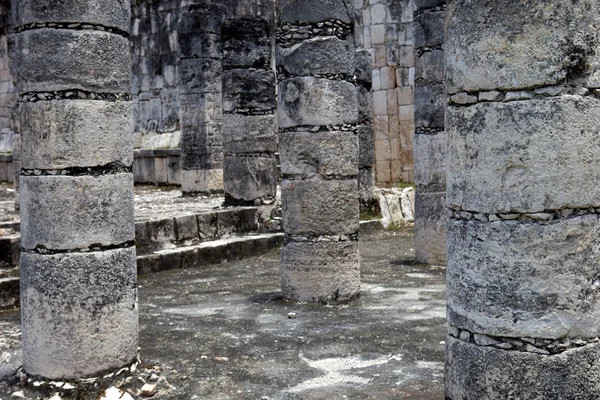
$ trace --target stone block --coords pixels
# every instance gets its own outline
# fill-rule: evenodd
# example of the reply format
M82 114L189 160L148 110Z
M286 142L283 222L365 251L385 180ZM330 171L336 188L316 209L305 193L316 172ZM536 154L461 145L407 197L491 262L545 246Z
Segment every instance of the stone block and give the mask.
M414 46L417 48L441 46L444 42L444 26L446 11L427 11L422 13L415 17L414 26Z
M126 365L137 357L138 317L136 278L136 256L135 247L98 252L45 255L23 252L21 258L21 297L24 368L28 374L43 376L50 379L75 379L94 375Z
M563 96L558 98L504 103L481 103L467 107L448 107L447 113L448 153L447 176L449 204L471 211L491 213L510 212L538 212L555 209L597 207L600 203L600 192L581 189L593 186L600 178L600 158L596 150L600 144L597 128L600 124L600 101L593 97Z
M130 4L129 0L87 0L75 2L57 2L54 0L38 0L34 1L16 1L13 7L13 15L15 26L26 25L32 23L62 23L91 24L111 28L116 28L125 32L129 32L131 23Z
M452 250L448 255L448 319L450 324L471 331L498 336L527 337L554 339L565 337L597 337L600 333L600 308L596 289L600 242L596 234L600 227L600 217L596 215L587 215L559 221L551 224L523 223L512 221L485 222L451 220L448 225L448 245Z
M164 184L168 183L168 172L167 157L154 157L155 168L154 166L155 174L155 182L159 184Z
M378 45L380 46L385 44L385 34L386 32L385 25L381 24L377 25L371 25L370 28L370 36L373 47Z
M181 169L181 179L182 191L185 193L223 193L223 169L195 170L191 170Z
M445 396L450 399L478 399L485 400L514 398L519 399L593 399L600 396L600 385L596 378L600 373L600 368L597 360L600 355L600 344L592 344L551 356L517 351L509 351L492 347L486 347L464 342L448 336L447 340L445 380Z
M416 128L444 128L445 109L447 102L447 97L443 83L435 83L428 84L424 82L416 82L414 89L414 119Z
M444 50L432 50L422 54L422 55L417 58L415 76L416 79L430 82L443 83L445 74L444 69Z
M233 112L242 109L274 110L276 106L275 84L276 80L274 71L270 70L242 69L232 69L223 71L222 75L223 85L223 112Z
M349 42L341 40L333 36L328 37L318 37L306 40L289 48L278 47L277 52L277 64L278 68L282 68L288 74L295 77L336 74L343 74L352 78L355 68L355 54L354 49Z
M227 114L223 116L222 128L223 140L223 148L225 152L236 153L269 152L277 153L278 145L277 115L254 115L232 114Z
M373 169L369 167L360 167L359 170L358 181L359 199L362 204L371 204L375 198L375 194L374 189L375 189L374 174Z
M440 132L436 134L420 134L414 135L414 161L415 181L418 186L438 185L442 187L445 186L446 178L446 156L447 136L445 132Z
M180 156L168 156L167 159L167 169L168 167L167 174L168 174L167 179L168 184L173 185L181 185L180 170Z
M16 52L15 58L19 93L70 90L79 89L94 92L111 92L130 93L131 60L128 39L122 36L100 31L81 31L61 29L35 29L16 34L17 46L22 51Z
M388 115L387 94L387 90L377 90L372 93L373 103L373 111L375 116Z
M259 199L274 199L276 194L277 186L277 163L275 157L236 156L225 156L224 161L224 187L225 193L235 199L249 202Z
M133 123L131 116L131 102L110 102L95 100L59 100L50 102L43 101L37 102L21 103L18 109L19 117L22 122L21 129L22 139L22 167L26 169L62 169L72 167L93 167L116 163L128 166L133 163L133 145L132 141Z
M358 232L359 222L359 205L356 179L349 180L310 180L298 181L284 180L281 184L283 207L283 226L286 233L294 235L334 235L353 234Z
M92 176L21 176L21 244L24 249L33 249L40 246L53 250L85 249L93 245L105 246L118 245L134 240L133 174L119 173L114 175Z
M221 68L221 61L208 58L192 58L190 59L179 59L178 70L180 86L184 87L183 91L187 94L206 93L218 93L222 91Z
M222 120L222 95L219 93L204 93L200 94L182 94L179 96L180 104L181 125L182 135L186 134L187 128L191 128L207 122L214 122Z
M176 29L179 35L189 37L190 39L197 35L203 35L209 33L219 35L221 34L221 25L225 17L226 9L226 5L218 2L208 2L204 1L201 3L191 4L182 11Z
M316 303L338 303L348 301L358 296L360 292L360 272L358 241L334 242L297 242L290 240L284 243L281 253L281 277L283 297L294 301Z
M200 239L203 240L210 239L218 237L217 226L218 228L218 212L209 212L205 213L197 214L198 231Z
M220 34L204 32L199 30L189 33L180 33L178 36L179 54L180 58L187 58L191 59L206 58L217 60L221 60L221 49Z
M279 84L278 99L279 128L286 128L305 125L313 125L317 126L330 125L356 124L358 116L358 106L356 89L354 85L348 82L309 77L282 80Z
M447 229L446 225L447 219L445 192L431 192L419 187L415 195L415 252L417 261L428 264L439 265L446 265L446 233Z
M357 96L359 109L358 110L358 124L372 124L374 116L373 113L373 95L370 90L362 86L357 86Z
M371 52L368 50L363 49L355 51L355 74L356 78L359 83L369 89L373 81L372 76L373 71L372 58Z
M267 20L259 18L237 18L225 21L222 27L223 57L223 65L229 67L252 67L261 68L269 65L272 51L271 46L271 26Z
M395 72L394 68L386 66L381 68L380 69L381 88L384 89L392 89L396 88L395 76Z
M352 23L354 17L353 8L353 0L281 0L278 7L280 12L279 18L281 23L312 23L330 20L339 20L348 24Z
M375 140L373 128L372 126L359 125L358 128L359 152L358 165L362 167L372 167L374 163L375 155Z
M445 46L447 88L449 93L501 89L508 90L561 84L567 80L583 78L588 84L598 87L600 70L594 67L598 64L600 55L596 50L595 41L588 39L596 36L596 27L600 19L599 6L594 0L581 1L565 10L561 7L547 7L546 3L531 0L515 3L510 0L493 1L485 0L467 7L452 7L448 8L447 39ZM527 27L524 33L523 21L527 21ZM498 12L498 10L510 10L510 12Z
M282 132L280 136L280 147L281 171L283 175L294 175L306 177L323 176L356 176L358 165L358 141L357 136L349 132Z
M189 215L174 217L174 225L177 242L181 242L190 241L199 239L198 230L198 224L196 214L191 214L193 215Z

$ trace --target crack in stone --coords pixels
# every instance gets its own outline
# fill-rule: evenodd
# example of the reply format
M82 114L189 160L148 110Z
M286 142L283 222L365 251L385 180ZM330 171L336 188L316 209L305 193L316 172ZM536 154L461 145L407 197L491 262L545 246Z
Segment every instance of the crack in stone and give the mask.
M32 249L21 248L21 252L29 253L45 255L66 254L77 253L84 253L106 251L118 249L125 249L135 247L135 242L134 240L118 244L110 245L93 244L86 248L68 249L64 250L54 249L49 249L43 245L39 245Z
M540 212L526 213L515 212L497 213L482 213L463 210L459 208L448 210L448 218L456 220L469 221L473 220L483 222L512 221L516 220L548 224L552 222L574 218L579 216L600 214L600 208L587 207L583 208L569 208L544 210Z
M99 100L111 102L122 101L131 101L131 93L100 93L76 89L72 90L70 90L35 92L28 92L20 95L18 102L23 103L43 101L62 100Z
M105 26L100 24L88 23L64 22L36 22L32 23L26 24L17 27L13 30L17 33L40 29L61 29L76 30L99 31L111 33L128 38L129 34L128 32L118 28Z
M125 165L119 162L113 162L102 166L84 167L74 167L62 169L21 169L21 176L68 176L72 177L77 176L95 176L112 175L122 173L132 173L132 165Z

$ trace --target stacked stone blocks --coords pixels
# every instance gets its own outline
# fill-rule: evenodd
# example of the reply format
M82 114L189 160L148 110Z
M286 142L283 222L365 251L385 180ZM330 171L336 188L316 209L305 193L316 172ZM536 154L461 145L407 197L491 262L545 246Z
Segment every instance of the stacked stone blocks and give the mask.
M598 367L600 324L598 267L599 247L598 243L600 196L593 186L600 173L600 160L597 153L600 100L598 65L598 5L590 0L566 6L561 2L504 1L453 1L448 9L446 53L446 88L451 98L445 120L448 135L447 200L451 210L448 226L448 322L450 326L447 342L446 371L446 398L453 399L531 398L557 399L578 398L592 399L600 396L600 371Z
M232 205L264 204L274 202L277 188L277 161L275 155L278 148L278 141L275 88L276 84L273 55L274 32L274 13L262 17L250 16L228 20L222 27L223 50L223 131L225 204Z
M353 16L351 4L346 0L335 0L324 3L316 0L301 2L286 0L279 3L279 17L277 66L278 70L278 105L282 183L284 242L281 261L282 291L287 299L304 302L333 303L347 301L357 296L360 290L360 271L358 253L358 142L356 126L358 115L358 99L353 77L355 70L355 54L352 35Z
M181 182L184 195L199 193L207 194L223 192L222 104L222 90L221 71L222 67L221 50L221 26L226 14L226 6L219 1L199 0L188 4L180 19L178 31L179 49L180 53L178 69L181 135Z
M137 354L137 302L134 236L132 153L132 107L130 93L130 61L128 35L130 23L130 1L113 0L58 3L50 1L14 2L16 41L17 87L19 98L19 118L22 124L21 182L22 198L21 229L21 301L24 369L27 373L55 379L71 379L94 375L132 362Z
M444 84L444 24L446 9L446 0L417 0L414 22L414 30L416 73L414 88L415 116L414 159L415 182L417 187L415 205L415 252L418 261L430 264L445 264L446 260L446 169L445 165L446 151L446 134L444 128L444 118L447 99Z

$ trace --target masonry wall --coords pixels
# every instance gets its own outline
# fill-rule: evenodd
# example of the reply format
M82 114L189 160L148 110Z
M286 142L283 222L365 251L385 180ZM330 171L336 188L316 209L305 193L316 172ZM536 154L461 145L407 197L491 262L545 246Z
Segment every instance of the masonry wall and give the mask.
M14 181L14 172L12 152L16 134L18 131L18 124L15 117L15 110L16 98L14 84L14 78L11 72L11 55L14 45L14 40L10 18L10 0L2 0L0 3L0 182L5 181L11 182Z
M414 182L413 157L414 112L413 89L415 77L412 24L415 7L414 0L355 0L357 22L357 44L371 51L373 58L373 94L375 145L375 178L377 184L385 186L400 182Z

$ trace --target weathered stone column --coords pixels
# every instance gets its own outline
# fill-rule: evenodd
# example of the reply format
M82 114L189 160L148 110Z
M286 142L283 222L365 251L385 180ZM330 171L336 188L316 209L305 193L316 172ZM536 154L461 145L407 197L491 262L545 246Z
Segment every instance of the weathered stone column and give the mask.
M414 92L415 114L414 161L416 191L415 196L415 251L417 261L430 264L446 264L446 230L447 216L445 204L446 198L446 174L445 163L447 135L444 129L444 117L447 98L444 86L444 27L446 0L416 0L416 9L414 23L415 57L415 77Z
M359 109L358 110L358 120L359 156L358 161L359 169L358 182L360 205L361 212L373 212L377 208L377 204L374 191L375 187L373 166L375 157L375 142L373 124L372 79L372 74L373 66L371 53L367 50L357 50L355 57L356 67L355 72L355 76L357 80L357 89Z
M130 22L130 0L81 0L66 2L39 0L12 2L15 13L17 80L22 139L21 166L21 301L24 369L27 373L53 379L80 378L123 366L133 361L137 353L137 328L136 253L134 245L132 114L130 95L130 63L128 34Z
M453 214L448 223L448 329L446 366L446 396L450 399L600 399L600 301L600 191L595 188L600 178L600 111L599 36L600 16L598 2L590 0L576 2L520 0L454 1L449 4L446 49L446 86L451 100L445 117L448 135L447 198Z
M282 175L283 223L285 234L281 263L282 289L285 297L297 301L331 303L349 300L359 295L360 279L358 251L359 208L357 178L358 174L358 142L356 130L358 107L356 87L353 82L355 67L352 31L353 17L352 2L348 0L317 1L280 0L280 21L278 35L278 105Z
M276 82L273 55L275 15L273 6L270 14L262 16L250 14L242 18L231 19L225 22L222 29L223 52L223 132L225 205L235 205L264 204L274 202L277 188L277 161L275 155L278 145L275 86Z
M221 25L226 15L226 7L221 0L193 0L188 2L181 13L178 34L180 57L178 65L178 91L180 107L181 151L181 181L183 194L206 194L223 192L223 154L221 125L222 121L222 94L221 71L222 67L221 48Z

